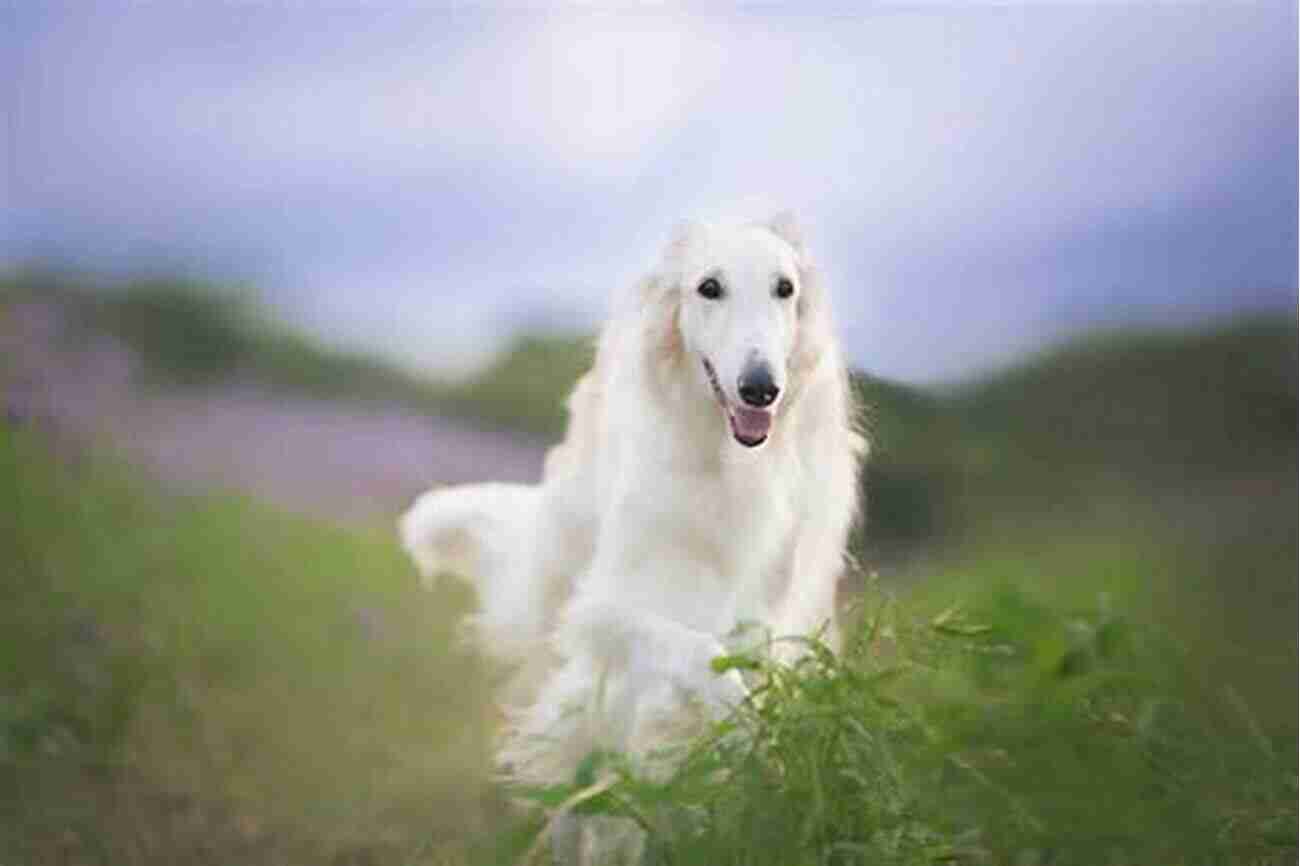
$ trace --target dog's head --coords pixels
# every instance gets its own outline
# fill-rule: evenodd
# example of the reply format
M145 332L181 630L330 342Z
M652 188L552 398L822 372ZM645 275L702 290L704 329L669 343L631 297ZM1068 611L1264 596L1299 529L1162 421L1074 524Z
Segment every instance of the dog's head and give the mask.
M794 400L802 379L816 366L826 335L823 293L791 214L782 214L766 222L737 225L683 224L667 247L652 309L659 318L655 346L686 366L700 395L715 400L736 441L751 449L765 444L786 407Z

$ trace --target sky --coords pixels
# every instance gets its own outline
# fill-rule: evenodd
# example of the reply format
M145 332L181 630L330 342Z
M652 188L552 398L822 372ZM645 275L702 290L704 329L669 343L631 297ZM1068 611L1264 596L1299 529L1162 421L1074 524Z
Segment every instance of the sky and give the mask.
M678 220L795 210L832 289L840 333L855 365L911 383L966 379L1081 330L1098 326L1190 324L1237 313L1297 306L1297 16L1294 2L906 3L673 7L653 4L508 7L391 0L64 3L12 0L0 13L0 104L5 114L5 193L0 199L0 265L44 264L113 276L165 271L254 287L273 311L326 340L438 373L461 373L487 361L519 328L595 329L612 296L650 268Z

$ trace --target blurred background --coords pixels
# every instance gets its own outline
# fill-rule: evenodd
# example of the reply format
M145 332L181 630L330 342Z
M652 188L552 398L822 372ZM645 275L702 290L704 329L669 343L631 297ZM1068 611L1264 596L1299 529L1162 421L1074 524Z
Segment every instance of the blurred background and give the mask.
M1297 648L1297 12L1293 2L752 5L685 10L649 4L506 7L414 2L162 2L8 3L0 13L5 182L0 208L0 381L4 395L0 538L9 550L0 603L0 861L18 863L461 863L504 811L489 778L489 670L451 640L455 621L473 600L454 586L421 595L393 540L392 518L430 483L538 479L543 451L563 433L562 397L585 366L611 294L644 273L677 220L795 209L827 274L873 448L845 600L881 591L927 616L1010 586L1062 612L1113 607L1181 647L1179 672L1155 675L1160 695L1210 716L1221 736L1262 742L1283 788L1219 814L1216 839L1251 839L1225 857L1294 857ZM1049 822L1043 839L984 849L993 862L1073 862ZM1177 838L1152 825L1134 837Z

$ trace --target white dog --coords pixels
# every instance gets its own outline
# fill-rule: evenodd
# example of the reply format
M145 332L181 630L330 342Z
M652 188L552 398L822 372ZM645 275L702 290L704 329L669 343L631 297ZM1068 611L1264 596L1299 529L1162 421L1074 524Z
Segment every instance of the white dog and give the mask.
M422 495L401 520L402 541L427 578L450 571L475 581L481 606L473 631L484 650L518 670L503 699L516 721L501 756L516 778L543 783L571 781L577 764L595 747L643 756L677 730L692 705L720 715L745 698L746 686L736 670L718 676L709 665L741 624L757 623L773 637L808 634L833 624L835 592L857 503L857 473L866 444L855 432L846 366L833 335L826 294L791 218L784 214L766 223L682 226L656 269L616 310L600 339L595 364L571 393L568 436L547 455L543 482L537 486L486 484L436 490Z

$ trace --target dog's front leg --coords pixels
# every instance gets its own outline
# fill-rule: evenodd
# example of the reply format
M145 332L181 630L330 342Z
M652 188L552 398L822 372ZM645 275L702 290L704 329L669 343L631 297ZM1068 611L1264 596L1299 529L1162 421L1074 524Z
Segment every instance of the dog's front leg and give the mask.
M559 633L562 651L575 655L590 655L626 670L631 678L648 686L657 679L664 679L700 699L715 717L723 717L747 698L748 691L738 671L714 672L712 660L727 653L718 636L689 626L657 612L623 602L604 599L577 598L569 605L564 614L564 624Z

